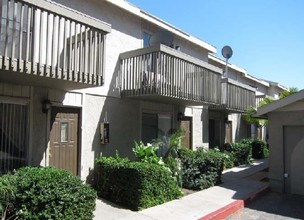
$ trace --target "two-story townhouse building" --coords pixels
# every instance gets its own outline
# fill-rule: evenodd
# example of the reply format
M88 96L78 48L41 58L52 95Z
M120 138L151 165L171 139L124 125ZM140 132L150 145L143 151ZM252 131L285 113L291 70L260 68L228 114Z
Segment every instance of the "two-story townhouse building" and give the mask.
M219 135L221 130L224 132L221 134L222 140L221 145L225 142L233 142L245 138L257 138L265 140L266 139L267 127L256 127L255 125L247 123L242 116L246 113L246 109L242 111L236 112L226 112L226 114L217 111L217 118L222 118L226 119L220 123L224 128L217 130L219 131L215 133ZM244 69L240 67L230 63L228 63L228 71L227 75L228 81L230 80L235 83L237 82L250 87L255 91L255 104L251 107L258 108L262 100L267 97L275 100L279 98L281 92L289 89L277 83L257 78L251 75ZM222 69L225 70L226 62L222 59L212 54L207 55L209 59L209 63ZM209 142L212 138L210 136Z
M53 166L64 169L85 178L94 164L94 159L102 155L115 155L117 149L121 156L132 157L132 149L135 141L142 140L146 143L153 139L168 135L180 127L186 132L182 144L193 149L203 146L209 148L211 133L215 133L218 121L214 119L217 112L244 112L248 106L255 104L255 90L247 85L230 79L223 79L222 69L208 62L208 54L217 52L215 47L194 37L123 0L86 1L78 0L39 0L1 0L0 73L0 173L25 165L40 166Z

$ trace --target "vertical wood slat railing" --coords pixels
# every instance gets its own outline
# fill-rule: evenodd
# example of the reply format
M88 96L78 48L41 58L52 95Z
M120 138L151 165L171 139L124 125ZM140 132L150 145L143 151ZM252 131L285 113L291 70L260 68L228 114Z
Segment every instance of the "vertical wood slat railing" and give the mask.
M165 96L188 101L200 103L220 103L220 83L221 77L220 70L202 61L196 59L166 46L161 45L156 47L145 48L134 51L127 52L120 55L121 62L120 77L121 80L120 85L121 93L123 97L127 97L151 95Z
M0 45L1 69L11 70L21 72L53 78L95 85L102 85L103 81L104 57L104 36L105 32L90 26L90 24L78 22L71 17L67 17L58 10L58 13L28 3L29 0L25 1L19 0L2 0L1 18Z
M244 112L251 106L255 107L255 92L254 88L251 88L248 86L232 80L230 79L225 78L223 79L222 80L222 104L223 104L225 108L242 112Z

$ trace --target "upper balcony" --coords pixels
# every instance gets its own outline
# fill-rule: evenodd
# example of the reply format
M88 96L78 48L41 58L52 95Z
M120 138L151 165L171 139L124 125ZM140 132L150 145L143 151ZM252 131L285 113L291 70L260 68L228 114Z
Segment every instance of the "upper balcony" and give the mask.
M104 38L105 34L111 31L110 25L50 1L39 0L0 0L1 5L0 50L0 80L9 82L52 87L71 89L99 86L103 84L104 66Z
M221 84L221 105L217 106L212 106L211 109L213 109L225 111L232 113L232 112L239 113L244 113L251 106L255 107L256 104L255 89L249 86L239 82L233 80L228 78L223 78Z
M121 80L120 84L122 97L129 97L155 101L159 101L189 105L220 104L221 82L221 69L171 48L163 45L158 46L150 47L127 52L120 54L121 66L120 68Z

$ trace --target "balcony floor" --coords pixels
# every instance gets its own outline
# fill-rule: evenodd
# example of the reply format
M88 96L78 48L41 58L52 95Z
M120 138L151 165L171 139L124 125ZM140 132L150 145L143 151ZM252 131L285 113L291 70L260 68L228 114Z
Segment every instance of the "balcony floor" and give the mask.
M123 98L127 98L141 100L145 101L158 102L170 104L172 104L184 106L203 106L212 104L210 102L200 101L196 101L190 100L185 98L185 99L179 97L175 97L163 95L155 94L148 94L132 95L128 96L128 91L123 91L121 95L122 95ZM211 105L216 105L215 103Z
M65 80L61 80L57 79L44 77L35 75L26 75L23 73L16 73L16 72L0 70L0 80L1 82L17 84L22 85L26 85L44 87L58 89L70 90L87 88L96 87L95 85L73 82Z

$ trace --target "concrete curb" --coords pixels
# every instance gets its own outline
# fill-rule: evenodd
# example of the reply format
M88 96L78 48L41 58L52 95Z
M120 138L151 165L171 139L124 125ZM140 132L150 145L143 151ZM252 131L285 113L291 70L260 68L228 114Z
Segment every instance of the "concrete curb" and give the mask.
M243 199L239 199L215 211L210 213L207 215L197 220L221 220L226 218L239 210L243 208L255 199L265 194L270 191L270 187L268 186L266 186L253 193L247 197Z

